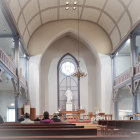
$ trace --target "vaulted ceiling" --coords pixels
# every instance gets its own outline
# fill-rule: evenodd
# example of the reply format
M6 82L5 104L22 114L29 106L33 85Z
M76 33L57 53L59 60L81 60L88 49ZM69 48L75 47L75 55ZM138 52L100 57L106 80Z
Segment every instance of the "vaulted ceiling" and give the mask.
M112 48L115 49L121 41L129 32L135 25L138 21L140 16L140 0L79 0L79 18L81 20L92 22L100 26L106 32L110 39L112 44ZM65 19L77 19L78 17L78 16L77 12L73 12L72 8L66 11L65 9L66 3L66 1L70 1L70 6L72 6L72 3L77 0L5 0L6 4L9 8L11 12L15 22L26 45L27 46L30 39L30 38L36 30L44 24L53 21L57 21Z

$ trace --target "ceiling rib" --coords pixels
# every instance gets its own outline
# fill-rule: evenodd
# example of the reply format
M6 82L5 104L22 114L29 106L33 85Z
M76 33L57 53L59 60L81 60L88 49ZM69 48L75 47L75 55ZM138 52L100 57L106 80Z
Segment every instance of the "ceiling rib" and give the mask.
M114 26L115 24L118 30L119 30L118 26L117 26L115 21L106 11L102 11L102 12L110 18L114 24ZM39 13L36 13L29 21L26 25L25 31L27 27L30 23ZM47 11L48 10L57 8L58 6L53 6L55 7L49 7L45 9L41 10L41 12ZM95 9L100 11L102 10L101 9L96 7L88 6L85 5L84 7L89 8ZM65 5L60 5L62 6L59 6L61 8L65 7ZM80 6L81 8L81 5ZM91 20L91 22L92 22L92 21ZM121 31L119 31L119 32L120 32Z
M40 6L39 0L37 0L39 10L39 14L41 23L41 26L43 22L42 21L41 11Z
M129 2L128 6L125 5L122 0L119 0L122 5L127 13L129 18L131 27L132 27L132 18L128 9L129 5L131 4L132 0Z
M86 1L87 0L84 0L83 3L81 13L79 19L83 18L82 17L82 13L83 15L84 8Z
M19 22L19 20L22 13L24 9L31 0L28 0L25 4L21 9L21 10L17 19L17 25ZM19 1L19 3L20 3L20 2Z
M60 15L59 17L60 9L60 0L58 0L57 3L58 6L57 11L57 20L59 20Z
M108 1L109 0L106 0L101 11L101 12L97 21L98 24L99 22L99 21L104 11L106 5Z
M27 23L25 19L25 17L22 10L20 11L22 11L22 15L25 23L27 25ZM27 28L26 28L28 32L29 36L30 36L29 30L28 27L28 25ZM18 0L20 7L20 9L22 9L21 5L19 1L20 0ZM23 35L24 37L25 32L24 30Z

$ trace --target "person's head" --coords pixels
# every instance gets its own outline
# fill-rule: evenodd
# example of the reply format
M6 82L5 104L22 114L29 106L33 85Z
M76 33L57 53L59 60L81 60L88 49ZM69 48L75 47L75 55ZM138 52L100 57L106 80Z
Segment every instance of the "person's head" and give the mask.
M24 118L24 115L21 115L20 118Z
M57 118L58 115L55 113L53 114L53 118Z
M29 118L30 117L29 113L25 113L24 118Z
M46 110L43 115L44 117L44 119L49 119L49 114Z

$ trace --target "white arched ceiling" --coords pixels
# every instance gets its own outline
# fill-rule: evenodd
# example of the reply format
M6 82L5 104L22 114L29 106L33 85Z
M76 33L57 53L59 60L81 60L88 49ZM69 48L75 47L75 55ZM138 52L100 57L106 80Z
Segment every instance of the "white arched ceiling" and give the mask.
M77 31L77 21L73 20L63 20L59 21L53 22L46 24L38 29L32 36L29 43L28 48L29 51L31 55L36 55L44 52L44 51L54 40L59 38L62 35L66 33L72 33L76 35L77 36L78 32ZM97 25L90 22L84 21L80 21L79 26L79 31L80 29L79 36L81 40L86 40L90 45L92 50L94 50L96 48L97 51L101 53L108 53L110 52L112 48L111 47L110 41L106 33L98 26ZM76 44L75 44L76 46L78 45Z
M132 28L138 21L140 17L139 7L140 3L140 0L79 0L79 18L80 20L84 20L92 22L98 25L104 29L110 38L112 43L113 49L114 49L119 46L117 46L128 33ZM66 1L74 2L76 0L9 0L5 1L11 12L17 25L21 35L27 47L31 36L36 30L38 28L44 24L51 21L59 21L63 19L77 19L78 17L78 12L74 12L70 7L70 10L66 11L65 9L65 5Z

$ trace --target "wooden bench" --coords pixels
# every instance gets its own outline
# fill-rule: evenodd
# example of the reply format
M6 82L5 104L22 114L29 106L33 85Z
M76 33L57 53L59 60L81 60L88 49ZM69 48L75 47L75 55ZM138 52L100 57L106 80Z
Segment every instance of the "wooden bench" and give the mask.
M80 125L82 126L70 125L40 125L40 126L24 124L25 125L12 125L14 126L9 125L11 126L5 125L2 126L1 124L0 129L38 129L53 128L84 128L84 126Z
M75 140L77 139L88 140L86 139L95 140L139 140L140 138L140 136L138 135L129 135L131 134L125 135L105 135L103 136L97 135L97 129L93 128L91 129L83 128L83 125L82 128L78 128L77 126L68 124L62 124L60 125L59 123L53 124L39 124L41 123L35 124L25 124L15 123L15 125L9 124L5 124L0 126L0 140L36 140L40 139L45 140L51 140L49 139L56 140L64 139L63 140L67 139L71 140L71 139ZM114 123L112 124L116 126L116 123ZM102 124L102 122L98 122L101 124ZM66 127L70 127L71 128L66 128ZM3 126L4 128L4 129L2 128ZM110 123L105 123L108 124Z
M46 129L47 128L43 129L0 129L0 137L9 136L63 136L70 135L68 136L73 135L97 135L97 129L92 129L76 128L58 128L60 129L56 128L50 129L51 128Z
M98 121L99 126L100 125L104 125L111 126L117 128L123 128L128 129L126 128L135 129L140 129L140 120L102 120Z
M136 120L100 120L99 122L98 120L98 124L102 127L100 128L106 133L110 132L109 131L113 134L117 133L120 134L130 134L132 132L140 132L140 121Z
M140 140L136 138L135 139L131 139L133 138L129 136L96 136L90 135L88 136L22 136L6 137L0 137L0 140L51 140L49 139L54 140L67 140L65 139L72 140Z
M4 126L14 126L18 125L16 126L23 125L21 126L26 125L33 126L37 126L50 125L50 126L55 125L55 126L58 125L58 126L63 125L73 125L74 127L75 124L64 122L56 122L52 124L46 123L42 123L38 122L25 124L23 122L22 124L18 122L6 122L2 124L0 126L2 125L2 126L6 125Z

